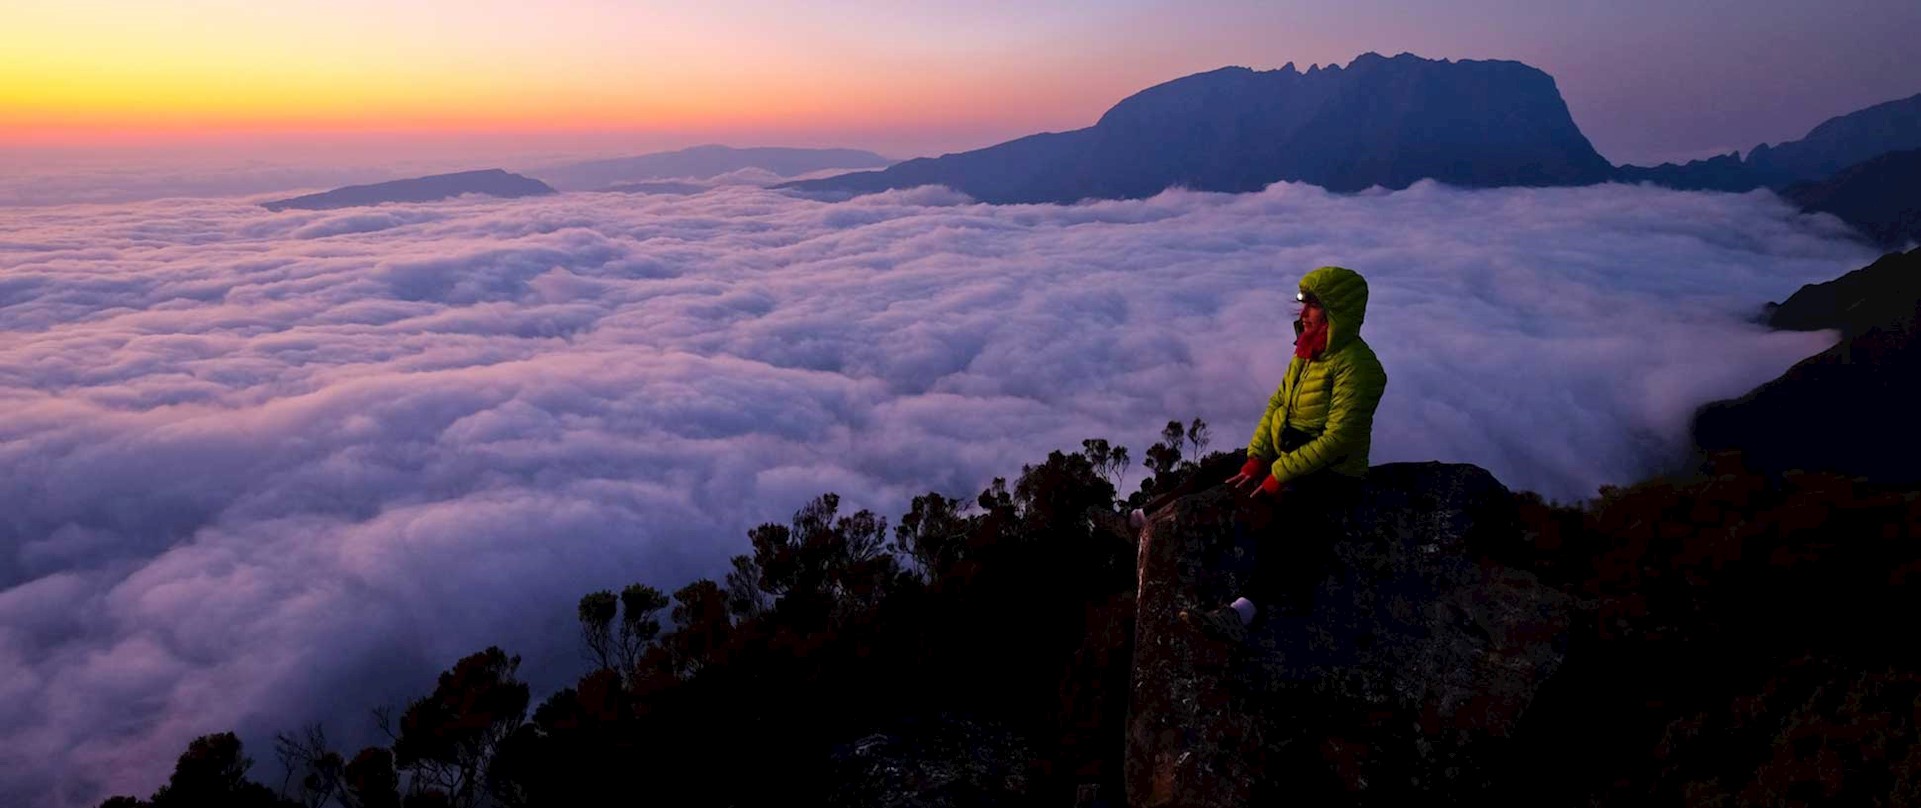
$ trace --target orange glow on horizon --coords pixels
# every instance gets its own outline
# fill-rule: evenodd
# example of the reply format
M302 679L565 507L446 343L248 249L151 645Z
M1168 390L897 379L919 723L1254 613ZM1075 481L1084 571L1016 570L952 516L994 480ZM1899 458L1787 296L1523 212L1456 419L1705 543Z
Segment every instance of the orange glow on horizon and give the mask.
M392 6L367 0L293 0L265 6L228 0L196 0L150 5L111 0L68 1L0 12L0 147L174 142L246 135L356 133L458 134L467 133L850 131L1078 127L1093 123L1106 94L1075 94L1072 88L1031 82L1011 85L964 62L930 61L918 51L875 51L835 30L755 32L730 21L563 3L546 12L492 2ZM774 35L807 33L847 48L796 50L798 38ZM550 25L541 13L576 17L571 26Z
M862 25L919 26L894 12L865 14L858 26L814 9L784 6L641 7L584 0L535 5L513 0L436 0L392 5L381 0L173 0L165 5L118 0L66 0L0 9L0 149L131 148L302 136L528 136L639 132L730 142L759 137L810 139L816 145L868 146L909 141L970 149L1029 132L1090 126L1107 105L1152 81L1097 62L1094 56L1051 50L1037 31L1007 43L929 43L863 29ZM1051 76L1055 81L1030 81L1015 76ZM1139 65L1142 77L1165 72Z
M1054 125L1062 119L1063 106L1047 93L955 83L940 89L940 103L928 103L928 87L874 82L800 85L801 81L709 81L675 91L651 87L582 87L525 81L517 86L482 86L474 80L449 77L432 84L382 82L377 77L255 76L208 81L189 76L104 77L53 84L26 80L0 57L0 146L43 146L174 141L254 134L527 132L794 130L834 131ZM1067 122L1077 127L1091 124L1100 110L1090 105Z
M186 133L194 132L515 129L699 128L868 117L858 99L808 96L774 90L747 96L738 93L585 91L558 87L479 87L457 83L395 85L281 77L210 84L140 80L77 86L38 85L0 72L0 142L39 134L104 134L116 132Z
M309 82L264 83L218 94L192 88L155 87L148 94L113 88L61 96L42 91L35 96L0 73L0 147L38 147L155 144L247 136L402 134L411 135L596 133L626 131L669 132L832 132L1004 128L1016 132L1089 126L1099 114L1098 104L1073 112L1040 93L1000 93L992 88L952 87L936 106L908 88L871 87L801 93L785 86L722 93L691 92L647 97L634 93L585 93L564 88L506 94L472 88L348 91L337 84L324 89Z

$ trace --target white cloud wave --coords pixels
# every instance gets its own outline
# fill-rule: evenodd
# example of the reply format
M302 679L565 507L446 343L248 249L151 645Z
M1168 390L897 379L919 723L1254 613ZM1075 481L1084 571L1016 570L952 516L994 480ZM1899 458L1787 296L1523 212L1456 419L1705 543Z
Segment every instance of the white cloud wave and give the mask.
M579 594L639 579L667 587L719 571L753 524L779 520L827 489L894 518L917 492L967 495L1053 450L1099 435L1144 451L1166 419L1207 418L1221 448L1243 442L1288 360L1294 285L1303 271L1332 262L1360 270L1373 286L1365 335L1391 378L1377 421L1373 461L1439 460L1482 464L1508 484L1566 499L1647 474L1683 448L1692 407L1744 391L1830 343L1832 334L1770 333L1747 320L1759 305L1872 260L1831 218L1801 216L1769 194L1695 194L1619 186L1465 191L1429 184L1344 197L1289 183L1241 196L1181 192L1074 206L986 206L934 187L828 204L738 185L689 196L598 194L274 214L240 201L176 200L121 206L0 210L0 508L0 790L39 805L91 804L107 793L148 793L193 735L237 727L254 744L310 718L330 718L336 737L364 729L364 709L425 691L435 670L490 642L523 654L537 684L554 687L579 672L570 615Z

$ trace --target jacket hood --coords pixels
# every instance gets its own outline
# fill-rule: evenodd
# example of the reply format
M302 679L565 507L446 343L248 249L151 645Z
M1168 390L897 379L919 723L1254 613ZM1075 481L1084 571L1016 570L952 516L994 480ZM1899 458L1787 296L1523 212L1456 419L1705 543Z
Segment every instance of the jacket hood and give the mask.
M1315 296L1324 306L1328 323L1328 339L1325 353L1333 353L1357 338L1365 317L1368 289L1365 279L1353 270L1336 266L1323 266L1306 274L1300 281L1300 289ZM1300 332L1302 326L1298 319L1295 323L1296 333Z

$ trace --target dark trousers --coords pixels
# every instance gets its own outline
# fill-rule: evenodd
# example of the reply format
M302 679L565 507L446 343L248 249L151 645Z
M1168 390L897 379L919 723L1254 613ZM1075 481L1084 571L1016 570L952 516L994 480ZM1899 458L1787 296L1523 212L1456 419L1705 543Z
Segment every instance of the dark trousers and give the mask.
M1261 608L1303 613L1310 609L1314 588L1331 563L1335 544L1344 536L1346 518L1358 500L1361 479L1325 470L1292 480L1277 494L1248 497L1245 491L1236 494L1237 505L1233 520L1234 539L1249 570L1241 594ZM1178 487L1153 497L1142 510L1151 514L1182 497L1218 486L1238 472L1242 458L1201 469Z
M1359 497L1360 479L1324 470L1292 481L1275 497L1262 496L1236 512L1235 539L1252 560L1252 569L1242 594L1262 608L1302 614L1310 611L1315 587L1329 569L1336 544L1345 537L1347 517Z

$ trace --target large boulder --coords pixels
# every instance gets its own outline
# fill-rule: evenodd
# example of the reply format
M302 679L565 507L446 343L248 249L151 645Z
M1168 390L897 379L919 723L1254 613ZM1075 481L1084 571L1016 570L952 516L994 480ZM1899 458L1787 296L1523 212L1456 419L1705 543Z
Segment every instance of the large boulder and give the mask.
M1491 786L1484 776L1541 684L1561 664L1573 607L1567 596L1536 581L1531 574L1476 560L1490 544L1516 536L1512 496L1489 472L1470 465L1403 463L1371 468L1356 506L1340 519L1341 535L1306 613L1266 618L1235 648L1210 639L1177 620L1182 607L1213 607L1231 598L1251 568L1233 527L1239 505L1221 488L1186 497L1163 511L1144 533L1138 557L1139 588L1126 765L1129 804L1136 806L1232 806L1297 801L1305 803L1396 804L1471 801ZM1264 548L1287 547L1284 524L1241 535Z

